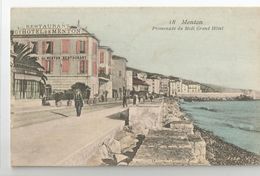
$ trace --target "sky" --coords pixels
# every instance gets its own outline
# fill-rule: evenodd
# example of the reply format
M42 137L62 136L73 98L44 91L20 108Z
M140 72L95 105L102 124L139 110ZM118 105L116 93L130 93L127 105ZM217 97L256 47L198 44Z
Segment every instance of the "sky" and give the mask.
M64 24L77 25L78 20L80 20L80 25L87 28L90 33L94 33L100 40L102 45L109 46L114 50L114 54L128 58L128 66L147 71L180 77L204 83L209 83L234 88L238 88L260 90L260 8L174 8L169 8L19 8L14 8L11 12L11 29L15 29L18 27L23 27L28 24ZM153 30L153 27L175 27L175 30ZM202 21L202 24L182 24L182 20L193 21ZM203 28L211 28L216 25L220 30L198 30ZM193 27L197 30L185 30L185 27ZM176 24L168 24L173 20ZM184 30L177 30L180 26Z

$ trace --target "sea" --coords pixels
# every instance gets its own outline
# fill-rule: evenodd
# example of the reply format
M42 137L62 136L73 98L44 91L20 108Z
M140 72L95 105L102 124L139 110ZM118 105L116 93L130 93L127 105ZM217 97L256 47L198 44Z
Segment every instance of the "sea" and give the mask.
M194 124L198 126L203 129L213 132L217 136L221 138L225 141L233 144L248 151L255 153L260 155L260 101L210 101L208 102L185 102L181 103L181 106L186 112L189 116L194 122Z

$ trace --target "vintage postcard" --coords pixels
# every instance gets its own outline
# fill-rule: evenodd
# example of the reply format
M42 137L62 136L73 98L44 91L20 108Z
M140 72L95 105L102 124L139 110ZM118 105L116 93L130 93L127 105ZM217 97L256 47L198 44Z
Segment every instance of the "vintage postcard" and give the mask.
M201 8L181 7L153 7L89 8L11 8L10 55L11 77L11 166L165 166L258 165L260 161L260 54L260 8L208 7Z

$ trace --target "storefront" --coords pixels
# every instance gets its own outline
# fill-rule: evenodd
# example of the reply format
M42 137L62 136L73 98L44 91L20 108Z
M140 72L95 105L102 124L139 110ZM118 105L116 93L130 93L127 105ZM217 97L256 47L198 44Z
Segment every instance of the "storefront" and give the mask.
M41 74L35 71L35 72L24 69L18 68L20 69L14 69L13 75L13 79L15 79L12 82L13 89L12 87L13 92L12 94L15 99L36 99L41 98L42 95L41 90L41 84L40 82L41 78Z

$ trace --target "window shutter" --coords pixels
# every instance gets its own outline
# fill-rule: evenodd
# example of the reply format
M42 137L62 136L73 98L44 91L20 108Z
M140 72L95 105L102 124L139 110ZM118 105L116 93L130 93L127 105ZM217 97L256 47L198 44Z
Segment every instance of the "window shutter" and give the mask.
M92 49L92 55L95 55L95 42L93 42Z
M69 72L69 60L67 59L63 59L62 62L62 72Z
M50 60L50 71L52 74L54 65L54 60Z
M66 39L63 39L62 42L62 53L69 53L70 44L70 40Z
M84 60L80 60L80 73L83 73L84 69Z
M42 53L45 54L46 52L46 42L44 40L42 43Z
M66 40L62 39L64 40L60 40L63 42L61 42L62 44L61 45L62 49L62 53L66 53L66 45L65 47L66 43Z
M80 40L77 40L76 43L76 53L79 54L80 52Z
M85 42L85 53L88 54L88 37Z
M52 43L51 53L53 54L54 52L55 42L54 41L50 42Z
M100 55L100 63L104 63L104 52L101 52Z
M93 63L93 76L97 76L97 65L95 60Z
M86 72L85 72L88 76L88 60L85 60L85 64L86 70L85 68Z
M77 72L79 75L80 71L80 60L78 60L77 63Z

